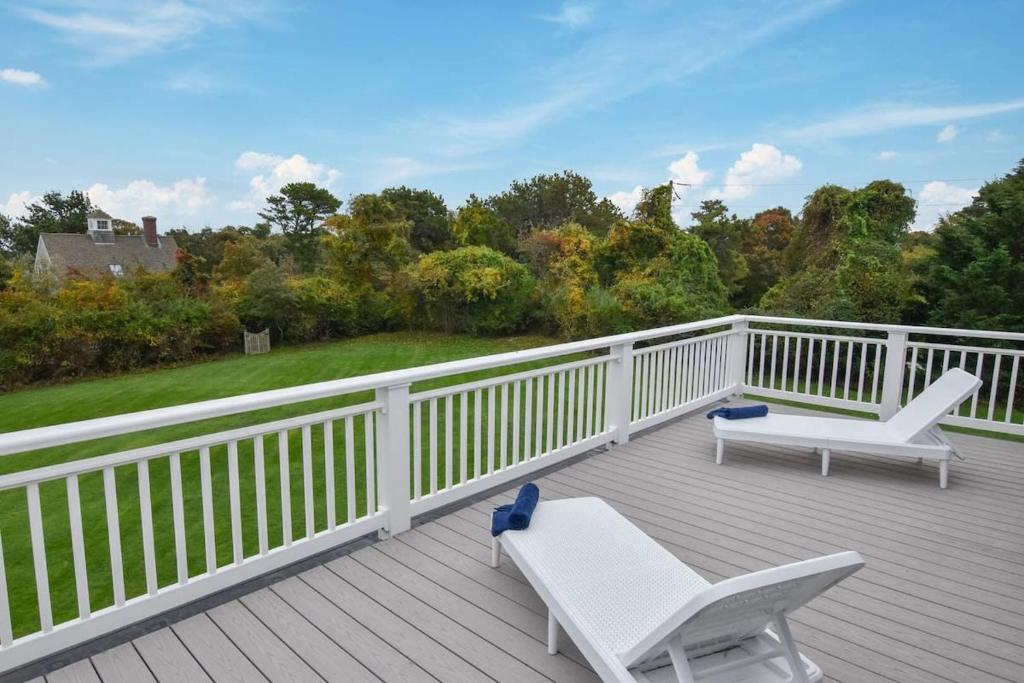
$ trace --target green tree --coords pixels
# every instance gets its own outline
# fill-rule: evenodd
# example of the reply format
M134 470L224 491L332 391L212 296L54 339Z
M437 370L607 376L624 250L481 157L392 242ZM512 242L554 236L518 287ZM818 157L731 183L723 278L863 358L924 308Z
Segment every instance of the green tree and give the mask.
M368 194L352 197L348 214L339 214L326 219L323 243L326 273L337 280L357 285L364 285L376 290L386 289L403 266L413 259L413 251L409 241L411 222L403 218L392 204L379 195Z
M517 255L516 230L481 199L471 194L464 205L459 208L452 224L453 237L459 246L485 246L512 256Z
M877 322L900 322L914 301L913 275L903 257L900 244L914 217L914 201L898 183L882 180L853 191L834 185L824 185L807 198L800 222L785 253L786 267L791 274L770 288L762 297L760 307L770 312L785 315Z
M1024 159L1013 170L1002 178L984 185L971 205L942 219L935 231L934 255L925 264L923 289L930 311L928 322L934 325L965 328L1024 331L1024 240Z
M87 229L87 214L92 205L87 195L74 189L66 197L59 191L47 192L40 201L27 206L27 216L14 221L0 222L0 251L12 255L35 253L40 233L84 233Z
M570 222L578 223L598 235L604 235L615 222L623 218L621 212L607 199L599 199L593 191L591 181L585 177L568 170L560 174L540 174L529 180L513 182L508 190L487 199L486 204L515 230L518 237L523 237L533 230L551 229Z
M733 298L737 298L742 292L744 282L749 273L748 263L743 253L743 245L748 240L751 229L750 221L738 218L735 214L729 215L727 206L719 199L701 201L699 209L691 214L695 222L690 231L701 238L709 245L717 260L719 276Z
M267 265L251 273L246 280L244 290L236 306L238 316L244 326L251 331L270 329L273 336L278 340L286 338L286 333L298 314L298 299L290 287L285 272L277 266Z
M451 247L453 239L450 213L442 197L428 190L418 190L402 186L395 188L389 188L381 191L381 197L395 207L400 217L411 223L409 240L413 249L421 253L426 253Z
M645 222L659 229L669 232L678 230L678 226L672 216L673 183L671 182L653 188L644 190L641 199L634 209L634 219Z
M258 214L267 222L280 228L285 236L291 254L298 268L303 272L309 272L315 269L319 261L319 247L323 221L341 206L341 202L326 189L309 182L288 183L280 189L280 193L267 198L267 207Z
M742 284L741 290L734 295L734 305L738 308L746 308L756 306L768 289L781 279L784 274L784 253L792 238L796 223L791 211L783 207L777 207L759 212L754 216L741 246L741 252L748 268L748 273Z

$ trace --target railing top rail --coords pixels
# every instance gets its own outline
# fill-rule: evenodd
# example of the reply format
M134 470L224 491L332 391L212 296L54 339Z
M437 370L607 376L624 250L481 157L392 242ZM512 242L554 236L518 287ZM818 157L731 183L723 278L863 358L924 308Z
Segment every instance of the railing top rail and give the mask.
M749 322L767 324L773 324L812 327L823 327L839 329L853 329L886 332L901 332L909 334L964 337L994 339L1013 341L1024 341L1024 333L998 331L978 330L900 325L794 318L771 316L750 315L743 317Z
M174 406L0 434L0 456L134 432L260 410L391 386L396 386L453 375L524 363L671 335L693 332L743 321L745 316L733 315L713 319L573 342L378 373Z

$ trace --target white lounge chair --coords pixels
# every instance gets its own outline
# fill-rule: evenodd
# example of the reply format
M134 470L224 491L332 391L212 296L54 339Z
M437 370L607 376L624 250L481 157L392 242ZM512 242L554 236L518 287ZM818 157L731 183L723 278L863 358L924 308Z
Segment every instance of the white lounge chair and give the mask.
M528 529L505 532L492 540L492 566L497 567L504 548L548 607L548 652L557 654L560 625L604 681L653 683L703 681L813 682L822 679L822 670L798 652L787 623L788 614L865 565L857 552L845 552L761 571L711 584L674 556L599 498L575 498L538 503Z
M942 418L978 389L982 382L976 376L957 368L948 371L887 421L872 421L784 414L771 414L764 417L735 420L714 417L714 431L717 441L716 463L722 464L725 441L740 441L821 449L821 475L828 476L831 451L836 450L895 457L938 460L940 465L940 488L947 488L949 462L955 451L937 425Z

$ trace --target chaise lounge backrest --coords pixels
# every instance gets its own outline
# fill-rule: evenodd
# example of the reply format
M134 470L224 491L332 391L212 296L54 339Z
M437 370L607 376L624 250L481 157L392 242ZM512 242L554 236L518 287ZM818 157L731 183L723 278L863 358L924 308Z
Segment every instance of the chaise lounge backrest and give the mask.
M697 595L646 637L619 657L628 669L664 654L670 640L681 635L686 652L691 658L730 647L760 633L771 624L773 614L781 612L788 615L835 584L862 568L865 562L857 552L848 551L764 570L722 581L709 587Z
M893 437L904 443L910 443L937 425L940 420L979 388L982 383L979 378L961 369L954 368L949 370L912 400L886 422L887 429Z

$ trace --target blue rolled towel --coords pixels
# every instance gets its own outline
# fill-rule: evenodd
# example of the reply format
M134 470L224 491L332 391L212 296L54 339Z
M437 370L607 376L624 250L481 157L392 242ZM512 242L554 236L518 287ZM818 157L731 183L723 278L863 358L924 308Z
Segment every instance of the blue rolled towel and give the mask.
M767 405L763 404L759 405L734 407L721 407L711 411L707 415L708 420L719 416L729 420L753 418L766 416L769 413Z
M492 515L491 534L496 537L506 530L520 530L528 528L535 508L539 500L539 488L531 482L523 485L518 493L514 503L498 506Z

